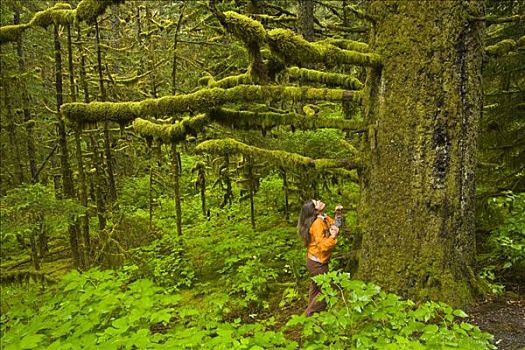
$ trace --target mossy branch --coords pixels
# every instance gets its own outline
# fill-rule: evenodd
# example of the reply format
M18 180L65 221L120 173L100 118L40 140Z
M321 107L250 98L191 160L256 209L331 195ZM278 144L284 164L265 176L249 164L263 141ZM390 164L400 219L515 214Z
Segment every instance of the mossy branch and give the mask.
M199 131L209 122L208 118L205 114L201 114L194 117L188 117L176 122L172 124L154 122L138 118L133 121L133 129L143 137L159 140L167 144L174 142L184 141L188 135L196 136Z
M2 45L9 42L16 42L20 37L24 31L30 27L30 25L28 24L20 24L16 25L8 25L0 27L0 45Z
M138 102L93 102L88 104L82 103L69 103L62 106L61 110L65 117L72 122L80 124L91 123L102 121L112 121L121 124L126 124L139 117L151 117L160 118L180 113L190 113L194 114L208 111L228 103L233 103L242 101L259 102L264 102L286 100L302 101L317 100L332 101L336 102L350 99L355 102L361 102L361 92L336 89L282 86L241 85L230 89L214 88L201 90L185 95L168 96L156 99L148 99Z
M106 8L114 4L122 3L126 0L82 0L78 5L76 9L77 15L77 19L80 21L85 21L88 23L93 23L97 18L105 12Z
M250 45L255 43L260 44L264 43L266 40L266 31L261 23L247 16L231 11L227 11L222 18L221 24L225 27L226 30L245 43L245 44Z
M348 74L332 73L323 72L309 69L294 67L290 67L284 72L288 77L294 80L298 80L304 82L315 82L324 84L328 86L336 86L352 90L357 90L362 88L363 84L356 78Z
M37 27L48 28L51 24L60 25L71 25L77 21L85 21L89 23L93 23L98 16L103 14L108 6L124 2L124 0L82 0L78 5L76 9L71 9L71 5L64 3L56 3L54 6L42 11L37 12L30 21L29 23L4 26L0 27L0 45L9 42L15 42L25 30L31 27Z
M273 29L267 33L269 45L272 51L285 62L290 65L303 65L306 63L325 63L329 65L335 65L348 64L364 66L380 66L380 55L373 53L365 53L349 50L345 50L326 42L316 42L310 43L298 34L290 30L284 29Z
M352 120L328 118L317 117L315 116L311 117L295 113L258 112L250 111L240 111L232 109L223 108L210 111L210 120L225 126L233 128L248 129L248 130L257 128L267 130L280 125L292 125L295 129L310 130L320 128L334 128L342 130L355 130L363 128L362 123Z
M514 22L521 22L525 21L525 15L521 14L523 15L515 15L506 17L488 16L481 17L475 16L470 17L471 22L472 21L483 21L488 25L505 23Z
M367 43L346 39L328 38L321 41L318 41L318 43L325 43L334 45L342 49L360 52L366 53L371 51L368 44Z
M31 26L38 26L44 28L46 28L52 24L59 25L70 25L74 23L76 19L76 11L71 9L71 7L69 4L61 3L56 3L54 6L48 9L35 13L29 24Z
M495 44L486 47L485 51L489 56L498 57L505 55L515 50L519 47L525 46L525 36L523 36L516 41L511 39L505 39Z
M356 180L356 173L348 169L356 169L359 165L359 161L324 159L314 159L297 154L280 150L268 150L245 144L230 138L225 139L210 140L200 143L196 148L196 152L201 153L207 153L223 155L230 154L241 154L252 157L256 159L262 159L266 162L271 163L286 169L301 169L306 172L309 168L321 171L329 171Z
M373 23L377 22L377 18L366 13L361 10L358 9L354 6L352 5L349 5L345 6L346 9L356 15L358 18L366 20Z
M251 75L247 73L237 75L233 76L229 76L217 81L213 79L209 79L207 82L207 86L210 88L216 87L225 88L229 88L240 85L247 84L252 84L253 82Z

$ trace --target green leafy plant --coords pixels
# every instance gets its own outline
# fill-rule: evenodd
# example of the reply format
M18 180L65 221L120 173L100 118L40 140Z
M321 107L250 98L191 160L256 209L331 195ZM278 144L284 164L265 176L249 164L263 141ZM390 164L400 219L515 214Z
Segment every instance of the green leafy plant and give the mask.
M315 282L320 284L323 292L323 298L328 304L327 311L315 314L311 317L301 316L293 316L287 324L288 328L299 327L302 331L304 348L365 349L444 349L458 348L468 350L495 349L490 343L491 335L480 331L478 327L462 321L467 315L462 311L451 307L444 303L428 302L418 305L409 300L403 300L397 295L384 292L377 285L350 279L349 273L331 272L314 277Z
M166 234L159 240L154 240L151 244L133 250L132 254L135 267L131 269L137 277L144 278L150 278L158 285L175 289L182 286L190 287L195 276L195 274L191 261L185 256L185 252L180 240Z
M525 193L515 194L509 191L505 196L490 198L489 203L492 211L498 213L501 219L501 223L493 229L487 239L488 251L479 256L483 267L478 275L484 283L489 292L496 294L503 292L504 288L502 282L507 278L511 279L515 276L522 274L525 270Z
M92 346L111 349L128 348L139 348L144 349L153 348L156 343L163 340L164 336L151 332L155 325L168 323L172 317L173 307L181 298L177 296L165 294L149 280L143 279L131 281L123 274L110 271L91 270L85 273L72 272L65 276L56 289L56 294L51 296L34 314L15 312L10 310L7 315L8 321L1 339L1 349L34 349L38 348L57 349L77 349Z

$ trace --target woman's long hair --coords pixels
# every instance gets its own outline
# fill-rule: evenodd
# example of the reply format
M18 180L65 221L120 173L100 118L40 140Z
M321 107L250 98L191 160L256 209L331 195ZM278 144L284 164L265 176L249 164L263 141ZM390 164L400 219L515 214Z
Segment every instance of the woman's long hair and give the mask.
M299 236L303 242L305 246L308 246L310 242L310 227L315 220L317 216L317 212L315 209L313 201L309 200L309 201L305 202L301 210L298 221L297 226L297 232Z

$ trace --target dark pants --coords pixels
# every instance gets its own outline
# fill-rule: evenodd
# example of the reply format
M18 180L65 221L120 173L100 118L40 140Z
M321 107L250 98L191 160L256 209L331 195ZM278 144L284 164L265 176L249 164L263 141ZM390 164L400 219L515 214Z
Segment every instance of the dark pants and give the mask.
M324 310L326 307L326 301L318 301L317 298L320 295L321 291L320 287L313 281L311 281L309 292L309 301L308 306L305 312L306 316L310 316L314 313ZM328 263L324 264L319 263L312 260L306 257L306 266L311 275L314 276L328 272Z

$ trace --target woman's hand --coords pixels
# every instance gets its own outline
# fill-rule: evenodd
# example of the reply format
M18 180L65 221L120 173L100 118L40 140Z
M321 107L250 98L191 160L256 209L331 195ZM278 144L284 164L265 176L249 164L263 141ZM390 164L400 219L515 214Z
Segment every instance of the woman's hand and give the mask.
M331 225L329 230L330 232L330 236L334 239L336 238L339 232L339 228L335 225Z

